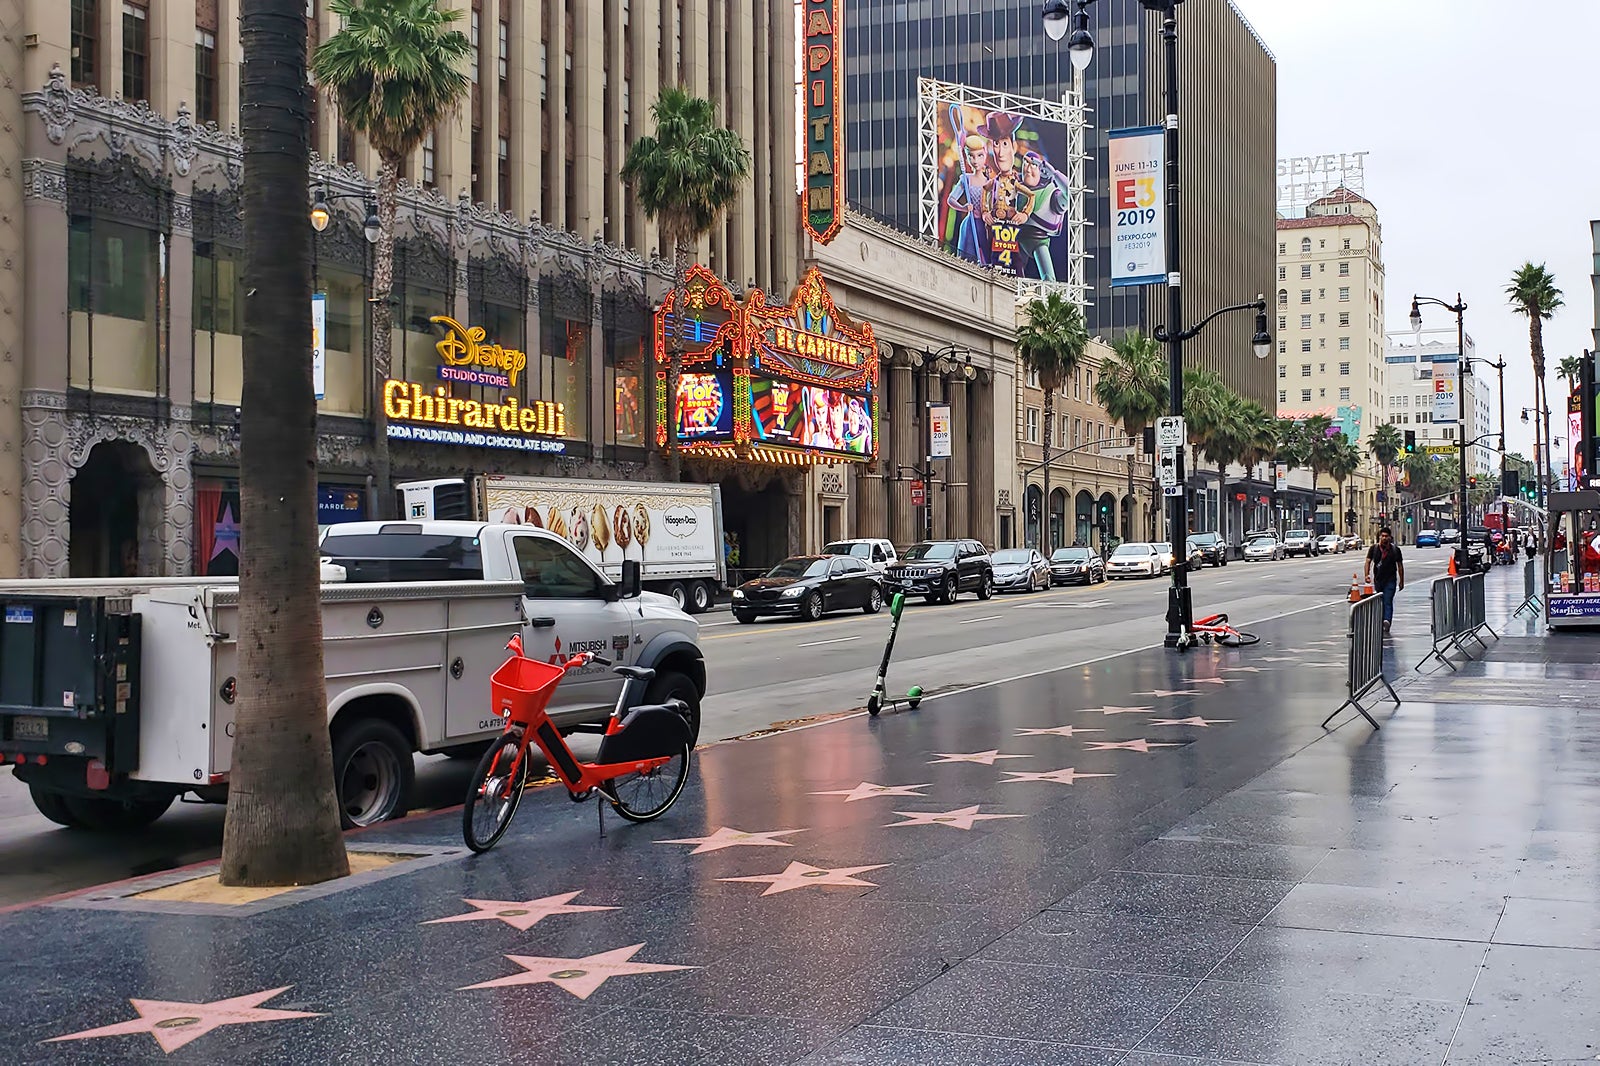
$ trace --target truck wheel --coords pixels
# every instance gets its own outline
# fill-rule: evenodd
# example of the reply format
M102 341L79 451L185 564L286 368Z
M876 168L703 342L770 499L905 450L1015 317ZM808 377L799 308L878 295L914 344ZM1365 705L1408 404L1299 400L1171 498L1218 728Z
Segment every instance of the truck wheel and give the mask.
M161 797L143 797L128 799L71 796L63 797L67 809L80 825L91 830L110 833L131 831L144 828L163 815L176 797L169 795Z
M56 824L71 828L81 827L82 823L71 811L66 804L66 797L61 793L44 789L35 784L29 784L29 791L31 799L39 813Z
M705 582L695 582L690 589L690 603L689 614L699 614L709 610L713 600L712 588Z
M682 701L689 709L687 717L691 735L691 746L697 742L701 726L701 697L693 682L685 675L671 671L656 674L645 692L644 703L653 705L661 704L674 699Z
M337 799L344 828L365 826L404 815L408 807L414 773L411 745L394 725L380 719L364 719L342 730L333 738L333 765Z
M668 584L663 592L672 598L680 610L687 610L689 602L689 595L683 583L675 581Z

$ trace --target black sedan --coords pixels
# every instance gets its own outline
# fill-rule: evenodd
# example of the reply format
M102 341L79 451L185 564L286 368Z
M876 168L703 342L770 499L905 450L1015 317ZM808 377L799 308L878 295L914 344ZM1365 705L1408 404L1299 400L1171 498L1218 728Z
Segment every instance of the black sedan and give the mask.
M1191 569L1197 569L1202 565L1210 565L1214 567L1226 566L1228 559L1228 546L1221 536L1215 532L1191 533L1187 538L1191 561ZM1198 563L1194 558L1197 552L1199 556Z
M882 577L863 561L849 556L798 556L784 560L761 577L740 585L732 594L732 611L739 624L751 624L761 615L786 615L813 621L834 610L860 609L869 614L877 613L884 605Z
M1072 584L1092 585L1106 580L1105 560L1091 547L1066 547L1055 550L1050 557L1050 577L1052 586Z

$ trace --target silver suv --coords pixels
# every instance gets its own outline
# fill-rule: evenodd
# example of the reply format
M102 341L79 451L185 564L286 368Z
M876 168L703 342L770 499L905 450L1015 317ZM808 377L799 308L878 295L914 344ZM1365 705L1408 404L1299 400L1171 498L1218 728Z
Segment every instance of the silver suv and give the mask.
M1285 556L1301 555L1309 558L1316 554L1316 537L1309 529L1287 530L1283 540Z

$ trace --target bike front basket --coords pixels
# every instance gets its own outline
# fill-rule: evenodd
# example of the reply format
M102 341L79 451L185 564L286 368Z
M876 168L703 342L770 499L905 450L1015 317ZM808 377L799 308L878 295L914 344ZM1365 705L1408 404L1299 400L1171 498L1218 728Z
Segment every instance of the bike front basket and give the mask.
M565 672L562 667L514 655L495 671L491 678L492 705L496 714L517 722L530 723L537 714L544 709Z

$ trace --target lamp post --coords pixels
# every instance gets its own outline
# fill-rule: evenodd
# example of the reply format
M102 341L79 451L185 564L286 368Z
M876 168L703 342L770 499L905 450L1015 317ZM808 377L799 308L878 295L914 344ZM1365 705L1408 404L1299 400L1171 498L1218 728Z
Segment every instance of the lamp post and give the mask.
M1265 358L1271 349L1271 339L1266 330L1265 298L1216 310L1194 327L1184 329L1181 278L1178 150L1179 146L1178 106L1177 9L1184 0L1139 0L1144 9L1164 15L1162 34L1165 62L1165 121L1164 168L1166 176L1166 261L1169 322L1152 335L1168 346L1170 412L1181 419L1183 411L1182 345L1222 313L1251 309L1257 312L1253 347L1258 358ZM1184 448L1179 445L1176 464L1177 492L1169 502L1169 520L1174 551L1173 583L1169 593L1165 645L1183 650L1190 645L1193 611L1187 576L1187 513L1184 490L1186 474ZM1070 12L1067 0L1046 0L1042 12L1045 32L1052 42L1066 38L1070 62L1076 71L1085 71L1093 60L1094 41L1089 29L1088 6L1095 0L1073 0Z
M1463 568L1468 558L1465 543L1467 520L1466 422L1461 383L1462 376L1468 374L1464 338L1464 312L1467 306L1458 292L1455 304L1435 298L1414 295L1409 319L1414 336L1420 341L1423 321L1420 306L1424 304L1437 305L1456 315L1458 330L1458 368L1456 393L1457 419L1457 441L1459 453L1458 474L1457 527L1462 538L1456 549L1458 568Z
M941 400L935 401L932 397L932 381L950 376L970 381L975 379L977 372L972 362L973 349L959 344L948 344L932 352L922 351L920 367L927 368L925 391L920 407L923 429L919 435L922 443L921 461L917 471L924 484L924 539L934 540L934 519L933 486L935 476L932 443L932 408L938 404L950 405L948 394L941 390ZM948 506L947 502L946 535L950 537ZM965 354L962 363L953 362L956 354ZM949 474L948 468L944 491L948 492Z

